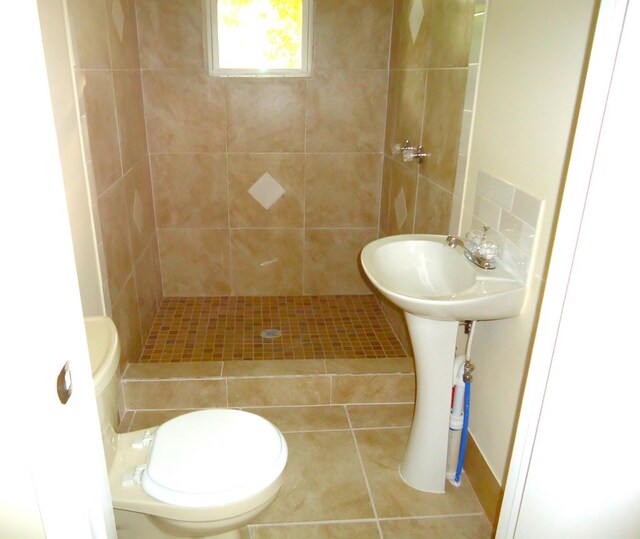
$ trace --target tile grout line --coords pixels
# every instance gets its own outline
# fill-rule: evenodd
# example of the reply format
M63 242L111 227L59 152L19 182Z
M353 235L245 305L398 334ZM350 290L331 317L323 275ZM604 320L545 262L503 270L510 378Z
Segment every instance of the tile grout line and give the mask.
M350 416L348 407L345 403L344 409L351 433L360 465L361 470L373 512L378 532L381 539L384 539L375 503L367 476L362 457Z

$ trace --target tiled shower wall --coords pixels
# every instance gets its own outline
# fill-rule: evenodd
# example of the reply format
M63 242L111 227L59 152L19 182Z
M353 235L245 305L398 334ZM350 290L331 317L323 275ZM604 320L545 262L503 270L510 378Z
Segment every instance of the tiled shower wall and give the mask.
M395 0L390 63L390 77L384 152L380 236L413 233L449 234L456 186L456 174L461 134L475 7L474 0ZM416 162L404 163L400 155L393 155L392 148L394 143L402 143L408 139L414 146L423 145L429 155L420 165ZM382 305L386 315L407 349L410 347L402 312L383 299Z
M68 0L68 8L72 45L86 160L107 310L117 326L122 345L121 366L138 359L162 297L159 262L143 108L134 0Z
M140 56L164 295L171 296L352 294L370 292L358 269L358 254L363 246L378 236L383 144L387 98L389 48L393 0L316 0L314 13L313 74L310 78L209 78L203 49L202 0L136 0ZM266 210L246 191L266 172L286 190L282 198Z

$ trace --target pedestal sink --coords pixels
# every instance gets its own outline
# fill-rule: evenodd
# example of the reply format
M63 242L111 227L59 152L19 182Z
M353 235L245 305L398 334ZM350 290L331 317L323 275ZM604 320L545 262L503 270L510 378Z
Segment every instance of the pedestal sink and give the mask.
M498 261L498 268L491 270L481 269L465 258L461 247L452 248L447 245L446 236L414 234L385 237L370 243L362 251L361 260L364 271L376 288L393 303L404 310L414 351L416 376L416 403L412 426L404 457L400 467L400 474L406 483L421 491L443 493L445 489L448 434L453 368L458 324L466 320L492 320L517 316L522 309L526 291L525 285L519 281Z

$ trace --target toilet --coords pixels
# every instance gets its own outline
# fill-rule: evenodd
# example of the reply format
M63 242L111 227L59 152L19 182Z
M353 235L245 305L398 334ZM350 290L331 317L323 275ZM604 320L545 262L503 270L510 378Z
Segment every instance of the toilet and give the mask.
M118 335L112 320L107 317L91 317L85 319L95 389L111 492L119 539L135 538L162 539L176 537L191 537L229 539L242 537L240 529L268 507L279 491L288 454L286 441L278 429L268 421L254 414L238 410L214 408L187 413L168 421L157 427L118 435L116 429L119 421L117 404L118 382L116 374L120 353Z

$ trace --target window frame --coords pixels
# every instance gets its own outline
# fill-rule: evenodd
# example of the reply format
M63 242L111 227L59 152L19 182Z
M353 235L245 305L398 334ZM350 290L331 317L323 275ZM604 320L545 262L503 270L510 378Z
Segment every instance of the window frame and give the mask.
M301 69L269 69L265 70L241 68L221 68L219 64L217 10L217 0L205 0L206 35L205 42L207 50L209 75L215 77L311 77L312 64L313 20L313 0L302 0L303 6L301 55Z

